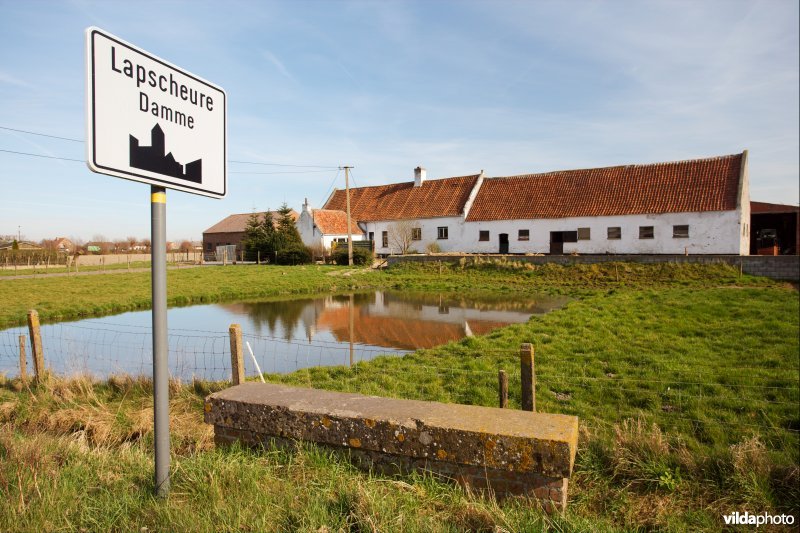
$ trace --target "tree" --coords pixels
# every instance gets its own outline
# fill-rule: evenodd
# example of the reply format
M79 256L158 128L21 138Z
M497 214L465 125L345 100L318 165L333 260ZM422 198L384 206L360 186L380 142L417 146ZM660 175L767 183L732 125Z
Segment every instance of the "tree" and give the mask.
M279 249L293 245L304 246L302 239L296 226L295 220L291 215L291 208L285 203L276 211L279 217L277 231L278 236L276 249Z
M400 220L391 224L388 228L388 234L391 247L402 255L408 253L413 243L414 230L418 227L414 221L408 220Z
M242 240L242 244L247 260L256 260L259 253L266 244L266 232L259 213L253 212L248 218L244 236Z

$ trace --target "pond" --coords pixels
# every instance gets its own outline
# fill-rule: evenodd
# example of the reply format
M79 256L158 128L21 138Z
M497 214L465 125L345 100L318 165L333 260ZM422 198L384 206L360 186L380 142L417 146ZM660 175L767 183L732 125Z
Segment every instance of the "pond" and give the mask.
M468 336L481 335L510 324L526 322L533 314L541 314L564 305L568 298L547 296L516 298L503 295L481 296L375 291L366 293L338 294L311 298L215 304L170 308L168 312L169 340L169 364L172 377L183 380L198 379L221 380L230 378L230 352L228 328L231 323L241 324L244 340L251 346L253 358L245 347L245 365L248 376L255 373L254 358L263 372L286 373L312 366L350 365L382 355L401 355L420 348L429 348ZM46 365L58 375L89 374L101 379L113 374L152 375L151 312L144 311L41 326ZM26 327L0 331L0 371L12 376L19 374L18 335L29 335ZM28 341L28 368L31 373L30 345Z

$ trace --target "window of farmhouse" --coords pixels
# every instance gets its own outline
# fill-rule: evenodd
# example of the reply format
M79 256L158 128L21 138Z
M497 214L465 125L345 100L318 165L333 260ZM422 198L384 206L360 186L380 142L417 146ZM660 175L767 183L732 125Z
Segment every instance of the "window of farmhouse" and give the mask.
M382 246L383 248L387 248L388 246L388 231L382 231Z
M421 228L412 228L411 233L411 239L415 241L423 240L422 239L422 235Z
M441 240L445 240L448 239L448 227L438 227L437 230L437 239Z
M479 232L479 241L489 241L490 237L490 233L491 232L482 230L480 231Z
M616 240L621 239L621 227L608 227L607 230L607 239L612 240Z
M578 228L577 237L578 240L590 240L590 228Z
M689 225L673 225L673 238L689 238Z
M523 241L528 241L530 236L529 234L529 230L527 229L520 229L518 232L518 240Z
M639 239L654 239L654 226L639 226Z

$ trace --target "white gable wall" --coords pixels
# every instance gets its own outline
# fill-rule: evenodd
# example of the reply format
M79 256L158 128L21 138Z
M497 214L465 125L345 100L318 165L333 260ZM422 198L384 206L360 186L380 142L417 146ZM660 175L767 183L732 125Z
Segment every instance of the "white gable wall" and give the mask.
M323 234L317 226L313 222L312 214L304 209L301 213L297 222L297 227L304 244L309 247L313 247L322 246L326 252L330 251L332 242L338 239L346 239L348 234ZM353 233L352 237L354 241L366 240L366 236L361 234Z

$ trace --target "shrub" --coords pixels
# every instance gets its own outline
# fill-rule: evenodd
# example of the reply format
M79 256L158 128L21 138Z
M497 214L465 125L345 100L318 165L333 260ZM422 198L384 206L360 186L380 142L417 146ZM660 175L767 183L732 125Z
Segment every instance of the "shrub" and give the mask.
M312 253L309 248L301 245L292 245L278 251L276 259L277 264L282 265L289 265L308 264L312 262Z
M441 252L441 248L438 243L434 242L430 242L426 247L426 251L430 254L436 253L440 253Z
M373 253L369 250L362 248L353 248L353 261L354 265L368 265L372 263L373 259ZM348 265L348 251L346 246L340 246L333 252L332 257L337 265Z

